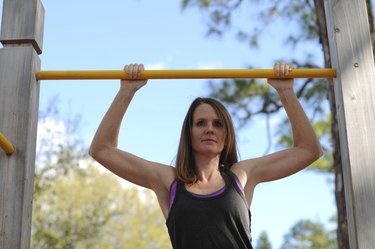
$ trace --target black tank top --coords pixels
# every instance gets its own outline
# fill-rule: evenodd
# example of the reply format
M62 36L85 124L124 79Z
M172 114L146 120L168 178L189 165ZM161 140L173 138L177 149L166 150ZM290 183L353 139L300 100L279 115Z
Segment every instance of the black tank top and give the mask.
M175 199L171 208L166 222L172 245L174 249L251 249L250 220L251 214L242 190L236 185L235 176L229 169L221 174L225 181L225 190L220 194L216 196L206 197L199 197L187 191L183 183L178 180Z

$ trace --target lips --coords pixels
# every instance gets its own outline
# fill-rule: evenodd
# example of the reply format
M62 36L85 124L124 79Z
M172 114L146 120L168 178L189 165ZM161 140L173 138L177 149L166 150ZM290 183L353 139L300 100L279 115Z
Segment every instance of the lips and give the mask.
M212 142L216 143L216 140L214 139L203 139L202 142Z

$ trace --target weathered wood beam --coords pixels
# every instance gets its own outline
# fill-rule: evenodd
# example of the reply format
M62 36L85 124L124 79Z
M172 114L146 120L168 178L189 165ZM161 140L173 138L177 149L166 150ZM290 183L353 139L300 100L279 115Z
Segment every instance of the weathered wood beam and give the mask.
M38 55L42 50L44 10L40 0L4 0L1 33L0 39L5 48L0 48L0 130L11 141L15 148L15 152L8 156L0 149L0 249L28 249L30 245L33 188L35 161L35 156L39 95L39 84L35 77L35 72L40 70L40 61Z
M25 249L29 248L30 241L33 185L35 161L35 156L37 125L39 92L39 85L34 76L36 70L40 68L39 58L32 45L27 45L23 47L4 48L0 49L0 129L13 144L16 149L12 155L6 156L4 152L0 151L0 248L5 249L12 249L16 248Z
M42 54L44 23L44 8L40 0L3 0L3 7L2 24L0 38L0 42L5 46L25 44L32 44L38 54Z
M365 0L325 0L326 15L332 65L337 71L337 76L334 80L334 86L336 103L344 181L345 195L348 218L348 225L350 249L374 249L375 241L375 156L374 150L375 140L375 74L374 61Z

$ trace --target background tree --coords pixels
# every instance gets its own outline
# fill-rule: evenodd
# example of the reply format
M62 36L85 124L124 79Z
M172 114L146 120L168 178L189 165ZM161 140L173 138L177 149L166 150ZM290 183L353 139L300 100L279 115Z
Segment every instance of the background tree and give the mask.
M170 248L170 244L164 221L154 197L149 191L142 191L134 187L124 189L113 174L100 172L97 168L91 165L70 170L67 174L57 177L52 185L39 196L34 205L32 237L32 248L74 249L105 248L111 249L142 248Z
M103 168L98 167L88 156L78 137L78 118L62 121L59 117L58 110L53 102L54 107L40 114L38 136L38 154L36 168L32 226L31 248L40 249L87 249L91 248L110 249L143 248L171 248L165 225L165 220L160 210L155 197L150 191L140 188L124 188L117 177Z
M323 53L325 67L331 67L328 41L323 0L271 0L267 1L253 0L230 0L226 1L216 0L182 0L182 8L195 7L204 11L209 35L216 35L220 36L230 31L234 31L235 36L241 41L253 48L259 46L258 41L264 31L268 27L275 23L285 22L292 27L289 32L285 30L285 40L293 49L298 45L314 43L320 44L322 49L312 53ZM338 214L337 235L339 248L349 248L344 190L337 121L336 116L336 106L334 97L332 80L312 79L296 81L296 92L303 105L307 107L307 111L312 122L314 122L314 127L322 138L326 156L312 167L323 172L333 172L335 176L335 195ZM255 116L264 115L268 121L270 115L276 115L282 106L274 92L270 91L269 87L262 84L255 80L226 80L218 84L211 83L212 96L220 99L227 105L238 122L242 126L249 120ZM234 21L237 13L245 9L249 15L253 15L254 24L236 26ZM318 67L317 63L311 60L312 54L307 52L305 58L291 60L298 67ZM375 35L373 13L371 0L366 0L367 4L370 29L374 47ZM291 140L285 135L278 137L281 145L286 144ZM282 134L288 134L285 125L281 125ZM330 108L322 108L321 103L326 103ZM256 13L252 12L252 8L256 10ZM243 27L250 27L248 30Z
M337 248L337 243L335 233L335 231L327 231L321 223L317 222L313 222L309 220L303 220L296 223L291 229L289 233L285 235L283 244L281 248L282 249L335 249Z
M272 249L272 247L266 232L264 230L260 235L256 243L255 249Z

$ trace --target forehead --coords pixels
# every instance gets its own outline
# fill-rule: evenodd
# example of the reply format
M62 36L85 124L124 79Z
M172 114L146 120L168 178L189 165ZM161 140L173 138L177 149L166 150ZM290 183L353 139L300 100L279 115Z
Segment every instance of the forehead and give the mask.
M202 104L200 104L195 110L193 114L193 119L217 119L219 118L216 111L211 105L204 103Z

